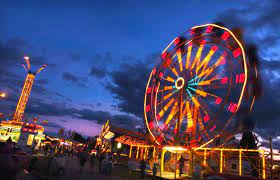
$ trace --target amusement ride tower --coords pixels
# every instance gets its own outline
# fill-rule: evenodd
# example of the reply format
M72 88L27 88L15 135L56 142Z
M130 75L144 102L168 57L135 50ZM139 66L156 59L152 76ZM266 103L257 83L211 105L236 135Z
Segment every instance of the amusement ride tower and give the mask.
M25 56L24 58L26 62L27 67L23 64L22 64L25 69L28 73L26 77L26 79L23 87L22 90L19 100L17 104L16 110L14 114L13 120L19 122L21 121L24 114L24 113L29 96L32 88L32 86L34 82L35 76L46 67L46 64L45 64L35 72L32 72L31 69L29 58L30 57Z

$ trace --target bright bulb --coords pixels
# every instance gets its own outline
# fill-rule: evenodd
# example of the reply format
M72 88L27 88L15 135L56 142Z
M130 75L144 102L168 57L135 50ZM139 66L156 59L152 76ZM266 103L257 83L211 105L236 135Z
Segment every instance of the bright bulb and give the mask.
M120 149L122 145L121 143L118 143L117 146L118 149Z
M5 93L1 93L0 96L0 97L5 98L6 96L6 94Z

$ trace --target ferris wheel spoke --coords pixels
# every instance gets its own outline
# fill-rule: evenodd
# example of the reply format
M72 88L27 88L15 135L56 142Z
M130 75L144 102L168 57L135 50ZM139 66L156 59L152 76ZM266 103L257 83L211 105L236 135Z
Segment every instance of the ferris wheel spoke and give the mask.
M189 68L190 60L192 49L192 42L189 42L188 45L187 55L186 60L186 66L185 64L186 70Z
M157 116L157 120L160 120L161 118L164 114L169 108L172 104L174 102L174 98L172 98L164 107L159 113Z
M206 56L198 66L197 65L196 71L198 75L198 71L203 67L202 71L204 71L206 68L211 58L217 50L219 48L216 46L212 46L212 47Z
M169 124L169 123L173 117L177 114L178 110L177 105L178 107L178 103L176 101L175 104L172 109L165 122L165 124Z
M198 49L194 60L193 61L191 67L190 65L190 70L194 69L195 65L197 67L199 65L202 52L203 49L205 45L206 41L204 40L203 40Z
M226 55L226 52L224 52L213 65L203 70L198 76L200 78L204 77L202 78L206 79L215 69L221 65L224 65L226 61L225 59Z
M198 135L200 136L200 133L202 130L207 137L208 139L209 136L205 128L202 120L202 116L200 111L200 109L198 114L200 115L198 117L200 118L198 118L200 130Z
M177 57L179 64L180 72L184 71L183 70L182 58L182 54L180 49L178 49L176 54L177 56Z
M171 92L166 95L163 96L163 100L162 100L156 104L158 105L162 104L164 102L174 95L178 90L177 89Z
M172 77L168 76L165 78L163 79L169 82L174 83L175 81Z

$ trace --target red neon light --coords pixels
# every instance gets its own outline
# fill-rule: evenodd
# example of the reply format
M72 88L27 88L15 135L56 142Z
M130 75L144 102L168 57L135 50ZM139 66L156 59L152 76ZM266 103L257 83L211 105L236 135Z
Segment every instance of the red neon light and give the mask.
M216 104L220 104L222 102L222 98L218 97L219 98L216 98L215 102Z
M219 46L214 45L216 46L212 46L211 51L212 49L215 53L217 51L218 47Z
M166 50L164 53L163 52L161 56L163 60L164 59L165 59L167 55L167 54Z
M221 80L222 85L223 84L227 84L228 80L228 77L223 77Z
M228 107L228 111L231 111L229 112L234 113L236 111L237 105L236 103L232 103L232 101Z
M208 26L206 30L206 33L210 33L213 29L213 26Z
M149 125L150 129L153 129L154 125L153 121L152 121L148 123L150 124Z
M152 71L152 74L155 75L156 74L156 70L155 67Z
M157 116L157 120L160 120L161 116L158 114Z
M200 43L201 45L205 45L206 44L206 40L202 40Z
M174 134L177 134L177 128L174 129Z
M150 105L147 105L146 108L146 112L149 112L150 110Z
M174 42L175 45L178 45L180 42L180 38L177 37Z
M245 80L245 74L243 73L239 74L236 74L236 79L235 80L236 84L241 83L243 83Z
M209 121L210 119L209 115L205 115L203 118L203 119L205 123Z
M163 72L160 72L159 74L159 78L162 79L163 75Z
M194 35L195 33L195 32L192 28L190 31L190 35Z
M209 131L212 132L215 128L216 130L216 126L215 124L212 128L211 127Z
M226 62L226 58L224 57L221 62L221 65L224 65Z
M241 50L242 49L238 48L234 50L233 53L234 58L235 58L241 55Z
M151 89L152 89L150 86L147 90L148 95L150 92L151 94Z
M230 35L226 30L221 37L224 41L226 41Z

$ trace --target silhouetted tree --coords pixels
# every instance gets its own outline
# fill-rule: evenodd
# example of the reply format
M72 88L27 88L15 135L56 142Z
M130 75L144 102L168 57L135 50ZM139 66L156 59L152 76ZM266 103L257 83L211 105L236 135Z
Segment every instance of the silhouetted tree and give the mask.
M247 129L243 132L242 138L240 141L240 146L244 149L258 149L257 142L258 144L258 140L257 138L251 130ZM258 177L259 173L258 172L259 166L259 162L260 158L259 157L259 153L257 152L246 152L244 153L247 158L252 170L252 176L257 177Z

